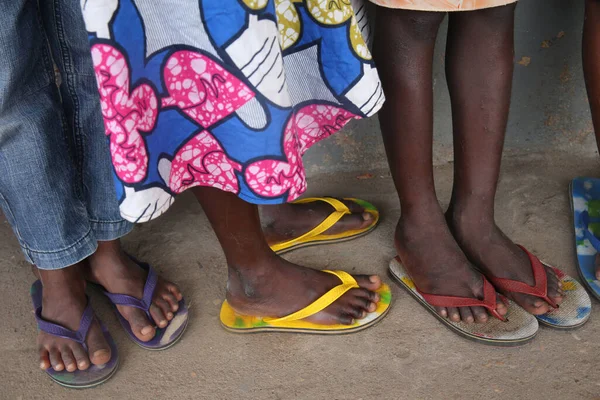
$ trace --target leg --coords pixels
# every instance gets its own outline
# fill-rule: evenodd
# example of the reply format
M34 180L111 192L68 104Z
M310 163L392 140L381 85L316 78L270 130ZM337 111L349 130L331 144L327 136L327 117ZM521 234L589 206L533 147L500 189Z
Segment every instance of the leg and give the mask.
M76 167L76 186L84 202L90 227L95 239L99 241L97 249L86 261L83 273L87 280L99 283L110 292L126 294L141 299L147 274L123 252L118 239L131 231L132 225L121 217L114 186L109 148L105 134L97 88L85 27L79 5L76 1L43 1L44 26L48 35L54 59L60 71L62 80L61 90L69 143ZM166 327L176 311L183 294L171 283L160 278L150 311L154 321L149 321L144 311L133 307L118 306L119 312L129 321L136 336L143 341L151 340L155 334L155 326Z
M494 199L498 181L503 144L509 109L513 66L513 49L514 5L451 15L447 48L447 75L452 104L455 159L455 177L451 204L447 214L450 225L465 254L484 272L499 277L519 280L530 284L534 283L532 271L527 255L500 231L494 221ZM511 298L527 310L535 314L545 314L549 306L539 298L520 294L509 294ZM549 295L560 301L560 290L557 278L549 268Z
M596 136L597 145L600 153L600 1L596 0L586 0L585 17L583 37L583 66L590 107ZM600 281L600 254L596 258L596 276Z
M74 170L63 133L64 129L60 99L54 79L54 73L43 30L37 17L39 9L33 0L3 1L0 28L0 178L0 203L21 245L26 258L38 267L44 288L42 317L72 329L78 329L80 319L87 302L84 292L85 283L78 269L78 263L94 251L96 244L91 234L86 210L74 187ZM110 349L103 336L98 324L94 323L87 338L88 353L79 344L41 332L38 335L40 366L45 369L51 366L56 370L86 369L90 364L104 364L111 358Z
M425 293L483 298L483 277L472 268L454 240L447 226L435 193L432 162L433 113L432 74L433 52L438 29L445 14L399 10L387 10L378 15L374 53L379 69L387 100L379 116L389 162L401 204L402 214L396 230L395 243L400 258L418 287ZM488 315L482 307L445 308L437 307L438 313L455 321L487 321ZM501 313L507 312L505 306L499 301L497 310Z
M334 286L339 285L339 280L335 277L325 273L289 263L272 252L263 236L256 206L245 202L235 195L212 188L192 188L214 229L226 256L228 267L227 300L232 307L244 314L280 317L290 314L308 305ZM323 324L351 324L353 320L363 318L367 312L374 311L379 297L374 291L382 284L378 276L355 276L361 288L350 290L332 305L307 320Z

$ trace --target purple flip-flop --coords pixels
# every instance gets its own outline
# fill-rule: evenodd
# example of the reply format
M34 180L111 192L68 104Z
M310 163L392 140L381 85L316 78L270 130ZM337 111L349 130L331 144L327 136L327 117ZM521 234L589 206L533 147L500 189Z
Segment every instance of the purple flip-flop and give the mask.
M100 325L106 340L110 346L112 355L111 359L107 364L101 365L92 365L86 370L77 370L73 372L64 371L56 371L51 367L46 370L51 379L64 387L80 389L93 387L103 383L113 376L117 369L119 364L118 350L114 341L107 329L99 320ZM77 331L73 331L62 326L45 320L42 316L42 293L43 287L41 281L37 280L31 287L30 292L35 312L38 328L43 331L54 336L69 339L81 344L87 352L87 347L85 340L92 322L96 318L89 302L82 315L79 327Z
M133 332L129 323L120 313L115 306L119 305L135 307L145 312L150 321L154 321L149 311L158 280L158 276L154 270L150 265L138 261L132 257L130 258L141 267L149 272L144 287L142 300L128 295L108 293L105 289L104 293L113 304L118 318L122 326L132 341L141 347L148 350L164 350L174 345L182 336L188 324L188 309L183 298L179 303L179 308L173 318L165 328L156 327L156 334L152 340L145 342L138 339Z

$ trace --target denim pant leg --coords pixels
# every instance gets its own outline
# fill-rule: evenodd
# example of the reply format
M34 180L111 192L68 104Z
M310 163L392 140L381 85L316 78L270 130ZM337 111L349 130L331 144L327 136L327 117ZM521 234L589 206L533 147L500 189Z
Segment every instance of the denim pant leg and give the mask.
M71 265L95 252L97 244L90 227L88 212L76 189L77 178L65 137L64 117L45 35L42 28L36 0L0 0L0 108L0 203L5 214L18 238L27 259L42 269L57 269Z
M121 217L115 188L108 140L105 133L96 80L91 58L87 33L81 12L80 0L40 0L43 22L48 37L54 60L60 72L62 83L60 87L64 111L67 118L72 152L77 168L79 187L87 209L92 230L97 240L113 240L123 236L132 230L133 225Z

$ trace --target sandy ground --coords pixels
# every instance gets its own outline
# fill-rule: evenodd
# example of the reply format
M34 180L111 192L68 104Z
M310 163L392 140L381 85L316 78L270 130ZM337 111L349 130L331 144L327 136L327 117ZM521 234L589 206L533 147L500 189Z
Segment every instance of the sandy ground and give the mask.
M394 286L395 304L385 321L373 328L353 335L332 337L286 334L235 335L222 330L218 320L219 307L224 295L226 271L220 248L200 209L190 196L182 196L169 214L154 222L140 226L125 241L129 251L150 262L167 277L180 284L191 304L191 323L182 341L172 349L156 353L145 351L130 342L118 325L106 302L95 293L92 297L97 312L110 328L119 346L121 366L117 376L98 388L84 391L66 390L54 384L36 367L35 328L28 292L32 277L6 221L0 215L0 292L3 300L0 306L3 321L0 325L0 383L2 399L91 399L151 399L375 399L600 399L600 307L595 301L592 319L586 326L572 333L541 328L537 338L523 347L504 349L475 344L452 334L398 287ZM561 162L559 157L532 157L506 160L497 201L498 222L508 235L546 260L575 274L575 254L567 188L570 177L598 174L597 160ZM372 200L384 212L381 226L367 237L343 244L301 250L288 255L291 260L313 267L343 268L353 272L374 272L385 274L388 262L393 257L392 232L400 212L391 180L386 171L367 179L355 179L358 174L316 177L310 181L311 193L355 196ZM438 191L443 203L447 202L451 187L452 165L437 168Z

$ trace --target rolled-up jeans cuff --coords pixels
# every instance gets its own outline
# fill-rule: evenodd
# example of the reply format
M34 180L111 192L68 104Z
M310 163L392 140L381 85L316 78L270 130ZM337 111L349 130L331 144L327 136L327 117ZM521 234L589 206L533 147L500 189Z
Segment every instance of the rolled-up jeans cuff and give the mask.
M132 230L134 225L129 222L124 220L114 221L99 221L91 220L90 223L92 231L97 241L107 241L116 240L128 234Z
M85 259L94 253L97 248L97 241L91 229L85 236L70 246L64 249L53 251L36 251L22 246L23 253L28 261L40 269L51 270L61 269L75 264Z

